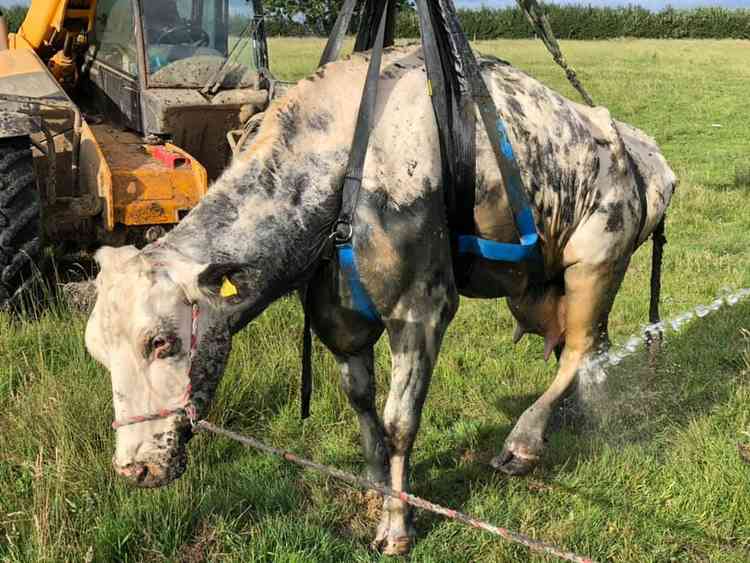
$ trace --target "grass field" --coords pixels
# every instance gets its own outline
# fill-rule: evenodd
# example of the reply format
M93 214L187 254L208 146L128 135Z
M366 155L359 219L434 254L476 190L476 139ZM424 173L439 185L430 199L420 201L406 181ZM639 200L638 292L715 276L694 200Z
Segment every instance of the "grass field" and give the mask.
M527 339L512 347L512 322L503 302L465 300L446 338L414 453L413 489L418 494L602 561L750 561L750 469L737 454L737 444L750 440L750 302L711 315L668 340L655 370L649 370L643 353L610 370L609 402L582 417L559 417L543 464L528 477L508 479L487 466L521 412L542 392L554 372L554 363L543 363L541 339ZM379 557L367 548L377 521L376 506L361 493L218 439L200 435L190 445L190 466L180 482L160 491L134 490L116 478L110 466L113 445L109 378L86 353L82 337L85 320L60 308L34 323L14 323L0 315L0 561L370 561ZM671 207L664 272L663 313L668 316L713 299L722 288L750 287L750 128L747 86L750 82L750 42L730 41L624 41L562 44L597 103L608 106L614 115L654 135L682 181ZM315 388L312 418L302 424L298 418L299 347L302 322L297 302L286 298L272 307L239 337L210 419L321 461L352 471L362 471L357 422L338 386L332 358L318 345L315 350ZM413 561L546 561L481 532L419 512ZM636 255L611 316L612 335L620 343L647 320L650 243ZM574 99L574 94L539 43L527 41L477 43L478 49L504 58ZM272 67L283 78L295 79L312 70L323 47L320 40L272 40ZM381 398L388 379L389 353L381 341L377 357Z

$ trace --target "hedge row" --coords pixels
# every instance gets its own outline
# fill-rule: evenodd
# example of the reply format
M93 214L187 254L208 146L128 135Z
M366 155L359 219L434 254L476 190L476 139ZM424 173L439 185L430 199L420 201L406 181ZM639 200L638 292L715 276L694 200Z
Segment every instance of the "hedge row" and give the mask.
M750 39L750 9L699 8L695 9L668 9L658 12L653 12L641 7L604 8L585 6L570 6L546 5L545 10L555 35L561 39L607 39L623 37L666 39L700 38L721 38ZM472 39L488 40L505 38L509 39L534 38L534 32L524 15L518 8L496 9L484 8L476 10L459 10L459 16L465 33ZM418 18L415 12L406 12L399 15L397 33L399 37L414 38L419 36ZM304 25L297 23L286 25L280 22L268 21L266 27L269 35L280 35L293 36L306 34Z
M666 39L694 38L721 38L750 39L750 9L699 8L687 10L666 9L657 13L635 6L619 8L603 8L548 5L545 10L555 35L561 39L608 39L622 37ZM527 38L533 36L533 30L522 13L518 8L494 9L483 8L479 10L460 10L459 13L464 31L472 39ZM418 21L415 14L406 13L401 15L399 22L399 35L403 37L418 37Z
M750 39L750 9L701 8L686 10L667 9L660 12L652 12L646 9L634 6L619 8L599 8L580 6L567 6L547 5L545 9L556 36L561 39L606 39L622 37L673 39L686 38L721 38ZM493 9L483 8L478 10L458 10L465 33L472 39L527 38L533 37L533 30L519 9L515 8ZM268 35L296 36L309 34L309 28L298 22L282 22L268 19L265 24ZM406 12L399 15L397 33L399 37L419 37L417 13ZM3 10L11 31L15 31L23 20L27 8L16 6ZM245 26L236 18L232 18L231 27L239 29Z

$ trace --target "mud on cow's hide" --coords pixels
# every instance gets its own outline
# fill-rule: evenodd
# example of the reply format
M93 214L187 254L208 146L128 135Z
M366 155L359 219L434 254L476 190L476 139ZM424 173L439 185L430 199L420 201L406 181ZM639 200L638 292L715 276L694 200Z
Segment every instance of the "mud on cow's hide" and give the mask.
M381 318L368 321L353 309L351 292L335 264L318 259L341 205L341 188L368 59L362 54L330 65L303 81L270 108L249 151L237 158L195 209L156 246L99 251L98 299L87 328L87 348L111 373L116 417L123 418L175 407L192 379L191 399L205 415L230 352L232 336L281 295L308 285L307 302L315 331L339 362L342 386L358 416L364 457L370 476L400 492L409 488L409 459L442 337L458 306L459 295L452 269L451 233L447 232L439 145L421 52L411 48L393 48L385 54L381 88L354 227L353 244L362 281ZM543 455L545 430L554 406L574 381L577 369L606 339L607 316L633 252L657 228L671 197L675 179L652 139L632 127L613 121L605 108L588 108L568 101L520 71L494 58L480 62L488 85L507 126L540 231L546 280L541 288L532 284L526 267L475 262L462 291L475 297L506 297L520 325L515 338L529 332L544 335L546 356L554 351L559 359L558 374L543 395L523 413L492 465L509 474L529 472ZM186 418L178 415L118 429L114 463L118 471L140 485L164 485L182 472L189 430ZM487 135L477 131L476 231L481 237L516 243L514 221ZM405 553L414 539L410 510L401 500L387 499L373 544L387 553ZM385 330L393 357L390 386L382 415L376 412L373 345ZM199 306L198 357L188 378L191 304ZM228 282L233 290L222 297L221 287Z

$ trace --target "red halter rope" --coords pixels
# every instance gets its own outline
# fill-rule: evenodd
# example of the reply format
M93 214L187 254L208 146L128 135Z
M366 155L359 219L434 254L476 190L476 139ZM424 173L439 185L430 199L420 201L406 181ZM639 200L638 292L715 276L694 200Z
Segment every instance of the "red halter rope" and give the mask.
M200 312L197 302L192 303L191 325L190 346L188 368L188 384L181 398L181 406L173 409L163 409L157 412L143 415L139 415L113 421L112 428L115 429L144 422L163 419L173 416L186 416L193 427L197 419L197 411L191 401L192 389L192 367L197 351L198 336L197 338L198 321Z

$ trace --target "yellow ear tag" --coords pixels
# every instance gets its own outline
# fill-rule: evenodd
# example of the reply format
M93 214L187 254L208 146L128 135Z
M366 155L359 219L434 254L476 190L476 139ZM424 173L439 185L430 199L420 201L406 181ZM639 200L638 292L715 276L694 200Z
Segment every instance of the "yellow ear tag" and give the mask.
M221 297L226 298L230 298L235 296L239 294L237 287L226 277L224 277L222 285L220 289L220 293Z

